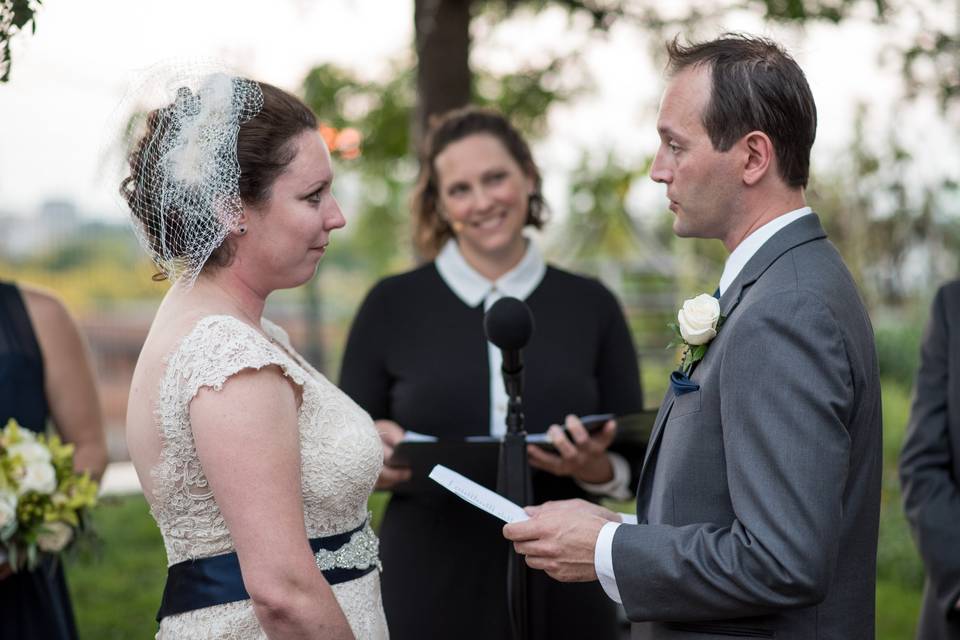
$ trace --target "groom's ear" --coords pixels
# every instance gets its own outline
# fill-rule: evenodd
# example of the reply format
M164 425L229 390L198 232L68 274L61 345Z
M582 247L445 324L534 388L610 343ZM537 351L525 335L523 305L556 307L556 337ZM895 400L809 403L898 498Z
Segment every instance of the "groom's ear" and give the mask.
M753 186L760 182L773 167L776 161L772 142L767 134L760 131L752 131L744 136L739 143L742 147L744 160L742 179L746 185Z

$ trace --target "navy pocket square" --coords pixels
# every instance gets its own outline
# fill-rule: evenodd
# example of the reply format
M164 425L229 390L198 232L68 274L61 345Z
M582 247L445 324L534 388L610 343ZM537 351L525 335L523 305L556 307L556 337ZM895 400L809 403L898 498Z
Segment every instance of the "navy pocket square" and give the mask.
M700 385L690 380L689 377L680 371L672 371L670 378L670 386L676 396L680 396L700 389Z

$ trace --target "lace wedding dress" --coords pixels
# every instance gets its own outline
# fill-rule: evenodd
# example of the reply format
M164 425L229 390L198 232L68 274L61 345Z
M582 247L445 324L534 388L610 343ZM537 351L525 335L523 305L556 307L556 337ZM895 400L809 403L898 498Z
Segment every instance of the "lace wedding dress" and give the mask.
M162 533L169 564L235 551L232 540L197 457L189 417L189 402L203 386L218 390L230 376L242 370L276 365L303 390L299 418L301 457L301 483L306 531L310 538L347 532L360 526L367 517L366 503L382 465L381 443L369 415L295 353L284 331L265 319L262 326L272 341L235 317L222 315L203 318L170 355L161 382L156 411L163 444L159 462L151 472L153 482L152 513ZM161 623L157 639L265 639L249 599L166 616ZM365 640L389 637L381 602L379 572L375 570L360 578L331 586L356 638ZM348 545L353 558L367 554L366 562L376 564L374 535L368 528L354 535ZM318 566L336 559L320 557L318 552ZM265 432L274 427L264 424Z

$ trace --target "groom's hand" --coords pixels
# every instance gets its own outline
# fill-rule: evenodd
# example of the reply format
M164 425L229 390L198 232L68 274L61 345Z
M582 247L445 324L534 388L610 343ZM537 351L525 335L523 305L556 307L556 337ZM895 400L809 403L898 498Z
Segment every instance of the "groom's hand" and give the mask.
M504 536L513 542L517 552L523 555L528 566L545 571L550 577L563 582L585 582L597 579L594 563L595 546L600 530L608 521L621 521L618 515L604 508L582 500L568 500L557 502L549 502L537 507L529 507L525 510L532 516L529 520L505 525L503 529Z

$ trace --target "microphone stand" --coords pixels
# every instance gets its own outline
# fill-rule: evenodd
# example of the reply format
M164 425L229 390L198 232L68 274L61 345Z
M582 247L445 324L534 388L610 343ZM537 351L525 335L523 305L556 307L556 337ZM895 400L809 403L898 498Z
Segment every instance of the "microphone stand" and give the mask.
M518 367L515 371L508 371L505 366L502 371L508 398L506 421L507 431L500 445L497 493L521 506L529 505L532 494L530 472L527 457L521 394L522 386L522 368ZM507 585L509 619L510 619L513 640L527 640L529 636L527 597L527 568L524 560L511 545L509 549Z

